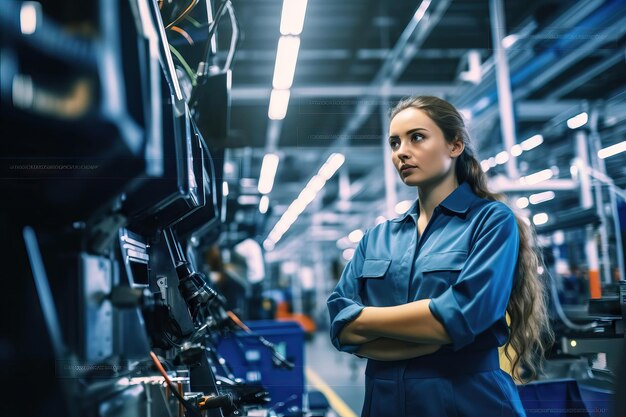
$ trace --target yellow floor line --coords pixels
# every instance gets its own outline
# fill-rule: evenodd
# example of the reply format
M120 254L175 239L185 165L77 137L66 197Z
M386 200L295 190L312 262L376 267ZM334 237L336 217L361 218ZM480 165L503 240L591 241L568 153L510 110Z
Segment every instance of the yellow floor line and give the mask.
M311 384L324 395L335 412L341 417L357 417L353 410L333 391L317 373L307 366L305 369L307 381Z

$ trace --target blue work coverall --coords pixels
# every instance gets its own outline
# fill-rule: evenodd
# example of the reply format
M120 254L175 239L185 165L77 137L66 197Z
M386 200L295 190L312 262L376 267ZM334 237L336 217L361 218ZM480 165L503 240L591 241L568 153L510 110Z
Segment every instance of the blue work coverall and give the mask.
M366 391L361 417L526 416L512 377L500 369L498 347L506 343L509 333L505 315L514 279L518 271L519 232L514 214L506 204L477 197L467 182L463 182L438 205L422 235L418 237L419 200L402 216L377 225L366 232L327 302L331 321L330 336L336 349L355 354L359 345L341 345L337 337L345 325L356 318L365 306L394 306L422 299L431 299L430 310L446 329L451 341L433 354L407 360L391 361L368 360L366 371Z

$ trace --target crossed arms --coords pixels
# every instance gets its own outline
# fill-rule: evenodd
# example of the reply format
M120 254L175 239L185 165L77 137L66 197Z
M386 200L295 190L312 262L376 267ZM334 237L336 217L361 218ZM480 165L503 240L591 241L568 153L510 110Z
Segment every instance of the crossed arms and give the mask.
M355 319L344 326L339 335L339 339L342 344L355 344L360 346L356 353L357 355L381 361L390 361L414 358L436 352L443 345L452 342L444 327L433 315L429 308L430 299L425 299L401 305L388 307L365 307Z

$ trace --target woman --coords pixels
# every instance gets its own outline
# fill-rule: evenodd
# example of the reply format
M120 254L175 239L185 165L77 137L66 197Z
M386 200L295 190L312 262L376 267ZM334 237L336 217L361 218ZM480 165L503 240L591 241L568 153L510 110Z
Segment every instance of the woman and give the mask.
M470 148L469 136L461 116L451 104L436 97L420 96L401 101L391 112L389 140L393 163L405 185L417 187L418 198L404 215L377 225L365 234L327 302L331 320L331 340L339 350L369 358L366 370L366 392L362 417L413 416L525 416L512 376L500 369L498 347L504 345L515 376L523 368L534 377L537 362L553 339L547 316L544 286L538 275L539 258L533 247L534 236L530 227L502 202L502 196L487 191L485 174Z

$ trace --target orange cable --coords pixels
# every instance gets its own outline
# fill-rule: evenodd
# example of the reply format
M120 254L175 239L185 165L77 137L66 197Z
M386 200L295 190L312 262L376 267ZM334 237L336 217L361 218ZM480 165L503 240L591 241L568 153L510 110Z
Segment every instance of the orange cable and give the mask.
M247 326L231 311L227 311L228 316L232 319L231 320L241 328L246 331L246 332L251 333L251 329Z
M190 45L193 45L194 43L193 39L191 37L186 31L182 29L177 26L172 26L170 29L182 35L187 41Z
M187 8L175 19L166 26L165 25L165 29L169 29L174 25L184 18L194 7L198 4L199 0L191 0L191 1Z

